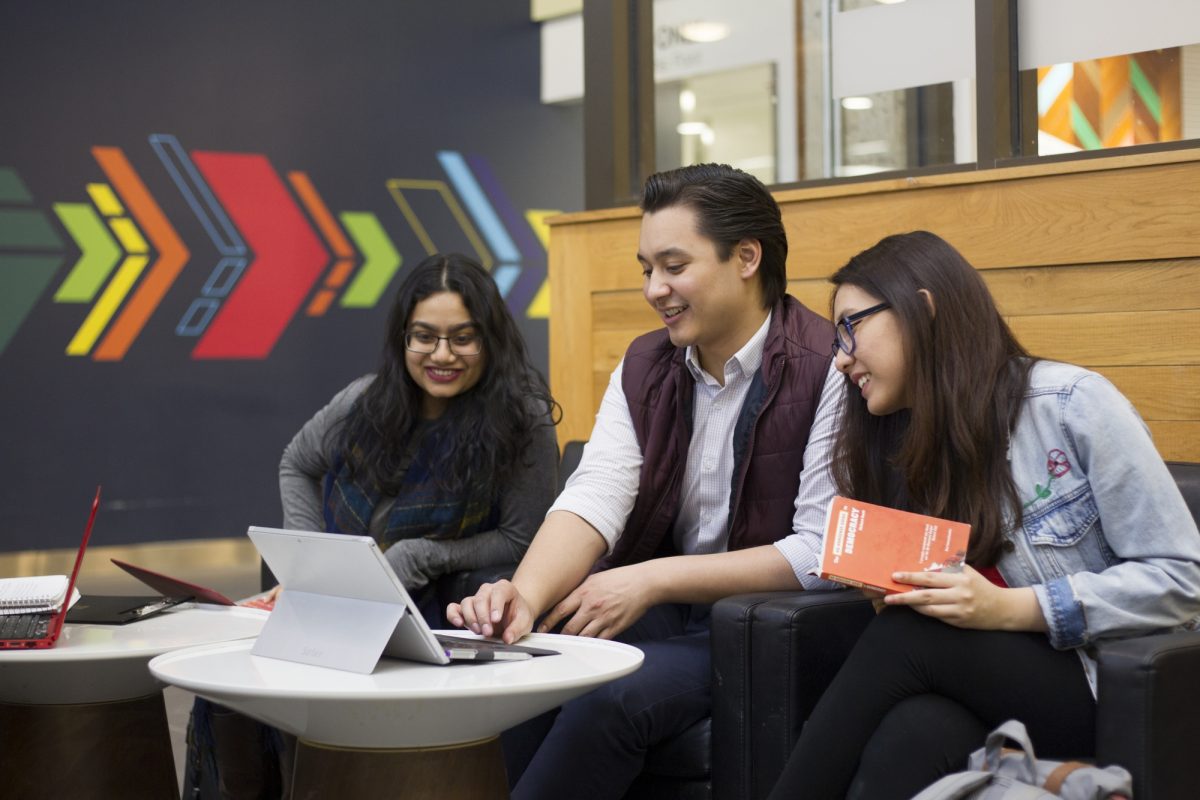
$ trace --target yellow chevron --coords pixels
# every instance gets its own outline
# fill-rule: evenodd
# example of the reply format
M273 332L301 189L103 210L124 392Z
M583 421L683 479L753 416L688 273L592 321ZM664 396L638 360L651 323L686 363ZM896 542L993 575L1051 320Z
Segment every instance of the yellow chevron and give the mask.
M66 348L66 354L74 356L86 356L90 351L108 323L134 284L149 260L146 255L129 255L125 259L114 276L105 289Z

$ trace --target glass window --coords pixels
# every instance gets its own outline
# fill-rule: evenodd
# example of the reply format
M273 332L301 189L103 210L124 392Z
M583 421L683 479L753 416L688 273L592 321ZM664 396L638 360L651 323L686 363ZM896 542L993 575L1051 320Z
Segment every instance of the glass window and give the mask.
M833 108L833 153L822 177L842 177L944 164L967 163L976 161L974 61L974 4L947 0L835 0L837 9L830 11L829 46L830 91Z
M783 183L975 161L974 4L960 0L911 0L906 3L852 0L654 0L656 167L662 169L711 160L729 163L754 174L767 183Z
M768 184L798 180L798 105L795 10L798 0L655 0L653 10L656 152L656 168L665 169L707 161L725 162L752 173Z
M840 121L833 177L847 177L891 170L903 170L942 164L969 163L976 160L974 80L964 80L903 89L848 96L839 99L836 112Z
M660 167L710 162L730 164L754 175L767 184L778 182L776 137L775 64L766 63L656 84L656 163Z

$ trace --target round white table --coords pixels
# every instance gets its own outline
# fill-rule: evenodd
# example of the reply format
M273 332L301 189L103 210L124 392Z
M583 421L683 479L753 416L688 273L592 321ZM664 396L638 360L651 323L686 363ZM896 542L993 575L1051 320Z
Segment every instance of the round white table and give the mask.
M7 765L4 792L16 797L36 796L86 798L178 796L178 788L161 686L146 667L152 658L178 648L256 636L267 618L267 612L249 608L187 604L150 618L124 625L68 624L52 649L0 650L0 750Z
M521 642L558 651L557 655L512 662L463 663L440 666L383 658L372 674L365 675L250 655L251 642L235 642L183 649L152 659L149 670L158 678L296 735L300 739L293 781L294 797L318 797L335 788L344 795L369 796L386 788L405 787L403 797L507 797L506 782L497 736L502 731L641 667L642 651L623 643L540 633Z
M39 704L70 704L105 702L146 696L159 691L160 685L145 666L152 658L177 648L255 637L268 617L268 612L252 608L193 604L185 604L150 618L123 625L66 624L56 645L49 649L0 650L0 703Z

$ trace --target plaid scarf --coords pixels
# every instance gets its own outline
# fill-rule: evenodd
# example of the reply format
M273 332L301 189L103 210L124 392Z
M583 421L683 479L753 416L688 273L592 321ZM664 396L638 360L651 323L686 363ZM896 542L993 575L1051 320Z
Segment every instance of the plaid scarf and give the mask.
M384 529L375 538L384 550L399 539L414 538L455 539L464 538L495 527L498 521L498 506L487 487L468 487L465 492L451 493L444 489L429 467L431 454L436 452L441 437L432 434L420 437L407 466ZM343 454L338 456L323 481L323 510L327 532L374 536L369 529L375 507L383 497L381 489L373 483L366 485L352 476L348 461ZM362 452L357 443L352 449L356 456Z

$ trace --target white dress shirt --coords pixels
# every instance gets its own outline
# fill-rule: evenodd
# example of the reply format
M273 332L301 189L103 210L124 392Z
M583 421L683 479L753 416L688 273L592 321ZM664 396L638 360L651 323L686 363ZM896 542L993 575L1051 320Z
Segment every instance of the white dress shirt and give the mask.
M681 505L673 531L675 546L681 554L719 553L728 549L729 493L734 470L733 431L755 374L760 368L771 315L745 345L724 364L724 386L700 367L694 348L687 347L684 360L695 381L693 428L681 490ZM605 538L610 553L621 535L637 497L642 456L621 382L623 361L614 369L579 465L549 511L569 511L583 518ZM806 446L793 519L793 533L775 543L805 589L837 586L807 574L817 566L827 510L835 490L830 469L832 446L846 382L831 364Z

